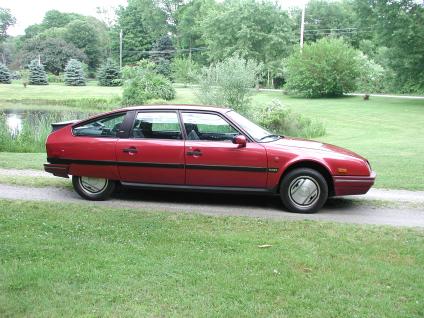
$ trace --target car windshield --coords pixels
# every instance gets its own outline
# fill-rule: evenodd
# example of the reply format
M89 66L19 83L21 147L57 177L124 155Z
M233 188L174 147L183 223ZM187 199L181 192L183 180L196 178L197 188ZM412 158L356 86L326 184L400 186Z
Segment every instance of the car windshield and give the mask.
M276 135L271 133L259 126L249 120L243 116L234 111L228 111L227 115L244 129L255 141L260 142L267 142L274 141L280 138L282 138L278 135Z

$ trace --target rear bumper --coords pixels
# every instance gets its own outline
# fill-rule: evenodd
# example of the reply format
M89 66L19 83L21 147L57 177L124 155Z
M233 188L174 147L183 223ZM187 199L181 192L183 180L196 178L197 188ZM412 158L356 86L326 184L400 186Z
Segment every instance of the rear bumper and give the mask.
M44 164L44 170L49 173L51 173L55 176L67 178L69 177L69 165L67 164Z
M335 196L350 195L358 195L367 193L369 189L373 186L376 176L376 172L372 171L370 176L333 176L333 180L335 193Z

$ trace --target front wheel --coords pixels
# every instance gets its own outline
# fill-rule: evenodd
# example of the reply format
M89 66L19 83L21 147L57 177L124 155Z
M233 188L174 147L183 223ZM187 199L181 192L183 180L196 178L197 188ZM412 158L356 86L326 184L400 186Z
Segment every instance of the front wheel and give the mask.
M307 168L299 168L288 173L283 179L280 186L280 193L281 199L286 208L291 212L304 213L316 213L324 204L328 197L328 186L326 180L320 173L315 170Z
M114 192L115 188L115 182L107 179L99 178L87 177L73 176L72 179L73 186L75 190L79 195L85 199L90 200L96 201L105 200L110 197L110 195Z

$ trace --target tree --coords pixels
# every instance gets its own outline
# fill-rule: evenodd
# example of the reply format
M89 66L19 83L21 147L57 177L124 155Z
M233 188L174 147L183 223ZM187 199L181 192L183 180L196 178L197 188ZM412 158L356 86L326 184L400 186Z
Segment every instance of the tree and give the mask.
M1 8L0 6L0 43L2 43L7 37L7 29L11 26L12 26L16 23L16 19L15 18L11 13L9 9Z
M307 42L312 41L316 41L322 38L330 35L334 37L342 37L354 47L358 47L360 40L371 37L368 27L362 28L351 1L349 0L334 1L320 0L309 0L306 5L304 41ZM300 9L296 9L292 12L295 31L296 30L300 31L301 11Z
M117 86L121 85L121 74L119 66L111 59L107 59L99 68L97 76L99 86Z
M0 63L0 83L3 84L10 84L11 82L11 75L9 70L6 65L5 65L2 63Z
M36 60L32 60L28 66L29 70L29 76L28 80L30 85L48 85L47 75L44 69L44 66Z
M92 70L96 69L99 64L102 57L100 47L100 42L97 30L92 24L85 20L75 20L66 25L66 31L64 37L66 41L70 42L85 53L88 59L87 63L90 69Z
M224 2L219 9L211 13L202 24L203 28L203 37L208 47L208 54L211 61L218 61L231 56L235 53L247 59L253 59L261 62L269 69L273 72L271 68L275 61L279 61L283 58L288 56L291 51L294 39L288 14L275 5L269 2L257 2L253 0L245 1L232 1Z
M149 56L146 52L150 50L155 40L167 32L166 14L158 8L152 0L129 0L127 7L120 7L117 11L117 23L112 32L112 48L117 55L119 51L119 33L121 29L124 35L123 42L123 63L133 63Z
M424 93L424 6L416 1L412 0L401 0L397 1L381 0L354 0L355 9L363 27L371 26L375 33L374 40L377 45L387 47L385 60L388 61L388 66L396 73L396 90L400 92L411 93Z
M158 38L158 39L155 43L152 48L153 53L152 51L151 57L152 61L156 63L161 59L164 59L170 61L174 55L175 53L175 48L169 35L165 35Z
M197 51L198 48L201 48L206 46L203 36L203 29L202 24L209 15L217 8L218 4L213 0L192 0L179 8L176 14L176 18L178 22L176 28L176 37L177 47L186 51L186 55L197 62L203 64L207 63L205 56L201 51Z
M53 28L57 28L64 27L72 21L76 19L80 19L84 17L83 16L79 14L73 13L64 13L57 10L51 10L46 12L42 22L42 24L46 29Z
M340 96L344 93L354 91L356 87L356 79L358 78L360 71L359 61L357 57L357 51L352 48L341 39L324 38L312 43L306 43L302 51L297 51L288 58L286 63L287 89L293 92L307 97Z
M234 55L221 62L203 68L199 77L199 88L196 93L203 104L212 105L222 105L231 107L242 113L247 113L250 101L251 91L257 82L262 66L253 60L247 60L236 55Z
M67 64L65 68L65 72L64 77L65 85L72 86L86 86L84 73L81 62L78 62L80 61L74 59L70 59Z
M66 42L62 39L49 38L45 39L40 39L38 37L29 40L25 43L21 53L24 66L29 61L36 59L40 55L46 70L56 75L63 71L67 62L72 58L84 61L87 61L87 57L84 52L76 47L72 44Z

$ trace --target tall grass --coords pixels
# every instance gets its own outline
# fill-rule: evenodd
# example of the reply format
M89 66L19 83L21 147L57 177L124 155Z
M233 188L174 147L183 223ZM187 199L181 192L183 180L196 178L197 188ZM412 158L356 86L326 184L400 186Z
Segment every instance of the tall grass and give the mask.
M55 113L33 113L29 116L25 117L22 122L22 127L18 134L11 132L6 122L6 114L0 114L0 152L21 152L30 153L45 152L45 142L52 129L51 127L51 123L71 119L77 119L81 117L81 113Z

